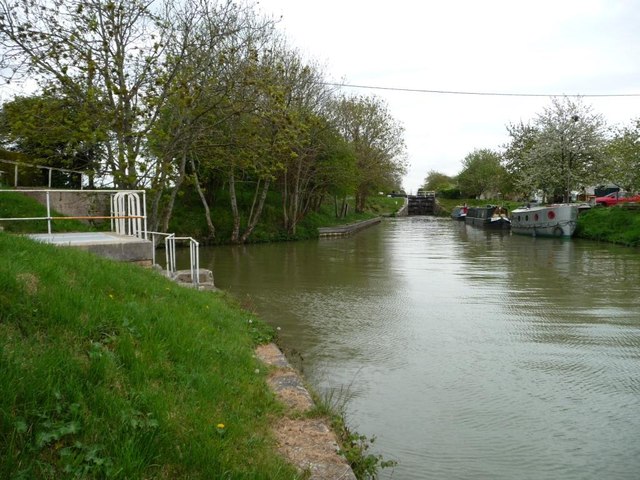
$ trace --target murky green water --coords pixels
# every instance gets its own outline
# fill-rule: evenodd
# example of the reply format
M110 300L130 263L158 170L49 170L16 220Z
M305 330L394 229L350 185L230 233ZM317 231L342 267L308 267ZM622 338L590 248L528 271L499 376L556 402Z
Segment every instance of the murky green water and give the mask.
M275 326L281 327L280 339L310 382L320 391L348 390L348 419L360 432L377 438L374 448L400 463L394 470L384 470L382 479L640 479L640 250L575 240L538 239L484 231L445 219L415 217L388 220L351 238L300 243L203 249L201 265L214 271L216 285L235 294Z

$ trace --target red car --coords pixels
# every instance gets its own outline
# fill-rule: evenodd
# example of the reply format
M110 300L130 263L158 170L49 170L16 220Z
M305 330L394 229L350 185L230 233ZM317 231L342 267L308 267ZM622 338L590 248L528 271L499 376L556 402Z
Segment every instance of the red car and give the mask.
M595 200L596 205L609 206L616 205L620 203L633 202L640 202L640 195L638 194L634 195L629 193L623 192L613 192L604 196L596 197Z

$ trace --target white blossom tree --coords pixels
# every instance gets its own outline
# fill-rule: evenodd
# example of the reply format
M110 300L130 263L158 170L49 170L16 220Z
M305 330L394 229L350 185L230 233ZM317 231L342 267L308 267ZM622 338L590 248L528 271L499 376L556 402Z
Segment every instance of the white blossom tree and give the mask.
M636 119L630 125L617 128L614 131L613 137L609 142L606 149L606 154L605 170L606 180L616 184L628 191L636 191L640 190L640 119Z
M571 200L571 192L602 181L604 174L605 123L602 116L593 112L590 106L584 105L581 100L567 97L553 97L551 106L547 108L534 120L532 125L512 126L509 132L513 139L506 149L507 166L521 187L528 187L530 191L541 189L547 196L560 197L566 202Z

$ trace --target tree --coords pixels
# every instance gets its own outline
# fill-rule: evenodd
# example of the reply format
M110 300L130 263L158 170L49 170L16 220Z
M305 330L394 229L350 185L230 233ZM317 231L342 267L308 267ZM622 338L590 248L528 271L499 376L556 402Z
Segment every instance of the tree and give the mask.
M534 190L542 189L535 174L535 165L528 161L530 153L536 142L538 132L536 128L528 123L520 122L520 123L507 125L507 130L511 138L511 142L504 147L504 151L502 155L503 163L512 181L513 190L517 193L519 197L528 199Z
M48 95L27 97L17 97L1 106L0 141L5 149L23 153L34 163L59 168L91 172L99 170L99 163L101 152L101 144L106 138L105 132L97 123L92 110L82 110L67 98ZM81 178L76 174L64 176L58 186L80 187ZM90 185L93 177L89 175Z
M539 189L547 195L562 197L567 203L571 198L571 192L599 182L603 177L604 120L601 115L593 113L590 107L583 105L580 99L573 100L568 97L556 98L552 98L552 105L536 118L532 126L512 126L510 132L513 141L507 147L507 166L516 179L517 184L531 191Z
M78 105L100 105L95 112L108 127L104 161L118 186L130 188L141 185L140 171L154 172L146 163L149 159L144 157L146 146L145 139L173 87L175 74L185 56L179 50L167 56L167 46L173 42L175 32L170 14L175 11L170 1L154 9L154 4L137 0L0 0L0 44L4 49L0 65L10 78L28 76L35 79L47 92L74 102ZM195 8L192 4L183 7L187 10Z
M248 11L236 16L237 26L236 32L214 47L204 42L194 52L194 69L203 64L209 67L203 70L195 87L198 95L188 108L182 108L182 101L179 97L174 100L179 108L168 108L165 113L167 122L157 136L168 145L174 145L189 162L178 178L182 178L189 172L206 210L215 198L205 193L217 182L224 182L228 189L233 222L230 240L235 243L244 243L258 224L271 185L282 170L285 159L291 156L293 131L286 106L286 98L277 61L278 52L273 48L264 48L270 37L272 23L252 17ZM172 135L186 124L191 140L185 144ZM244 194L253 187L253 198L247 202ZM211 236L215 230L207 212ZM211 23L213 34L217 31ZM181 160L180 167L186 164ZM173 189L172 196L178 191Z
M621 127L614 130L613 138L607 143L606 150L606 158L604 162L604 173L605 179L618 185L627 191L640 191L640 119L637 119L628 126Z
M351 144L345 141L335 130L331 129L324 132L327 138L323 152L318 161L314 182L319 186L318 207L325 192L333 196L336 218L344 218L347 214L348 203L347 199L355 193L358 185L358 174L356 157Z
M464 196L479 197L483 195L493 196L498 193L500 193L506 177L506 172L504 168L501 164L501 158L499 154L489 149L480 149L473 152L466 156L463 162L463 170L458 176L458 184Z
M283 223L286 230L295 236L298 223L307 214L316 197L322 195L322 183L317 182L319 163L327 151L332 136L327 132L332 128L323 115L330 96L328 88L323 84L321 72L317 66L304 62L297 52L289 50L283 45L276 45L271 50L273 54L270 67L272 74L271 89L276 93L273 97L273 105L278 107L272 119L272 132L279 135L281 147L277 155L283 168L279 176L279 183L282 202Z
M158 158L156 170L164 177L155 176L153 210L161 213L161 228L166 231L177 194L186 182L197 190L204 208L210 239L215 237L215 226L209 214L210 204L214 199L206 190L219 179L230 180L231 190L235 193L235 171L241 157L245 165L248 160L247 152L254 148L255 132L248 132L243 140L240 131L250 124L249 116L258 111L260 78L259 53L273 34L273 21L254 16L250 7L226 3L217 8L203 6L198 12L197 22L193 23L192 14L182 14L176 23L178 42L168 50L172 56L184 53L184 59L173 81L179 88L172 89L158 121L151 132L151 152ZM240 219L236 199L232 197L232 208L239 232Z
M434 170L430 170L424 180L423 189L430 191L434 191L447 190L455 187L456 183L455 179L445 174Z
M400 178L406 171L405 147L403 135L405 130L390 114L385 103L376 97L342 97L336 104L333 118L340 132L348 142L352 144L355 155L358 172L358 185L356 191L356 210L362 212L364 209L367 196L379 190L390 190L397 187L400 182Z

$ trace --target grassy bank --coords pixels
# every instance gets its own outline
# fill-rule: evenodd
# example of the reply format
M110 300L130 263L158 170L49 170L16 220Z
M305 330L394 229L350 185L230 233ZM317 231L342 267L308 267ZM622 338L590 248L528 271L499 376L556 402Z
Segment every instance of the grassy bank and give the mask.
M295 472L276 455L269 427L271 420L282 413L266 385L264 369L253 356L254 345L269 338L270 329L232 304L220 294L202 293L180 287L150 271L105 260L78 251L39 244L0 232L0 434L0 478L194 478L295 479Z
M578 227L575 234L578 237L592 240L608 242L629 246L636 247L640 246L640 208L631 208L623 206L616 206L614 207L596 207L580 215L578 222Z

